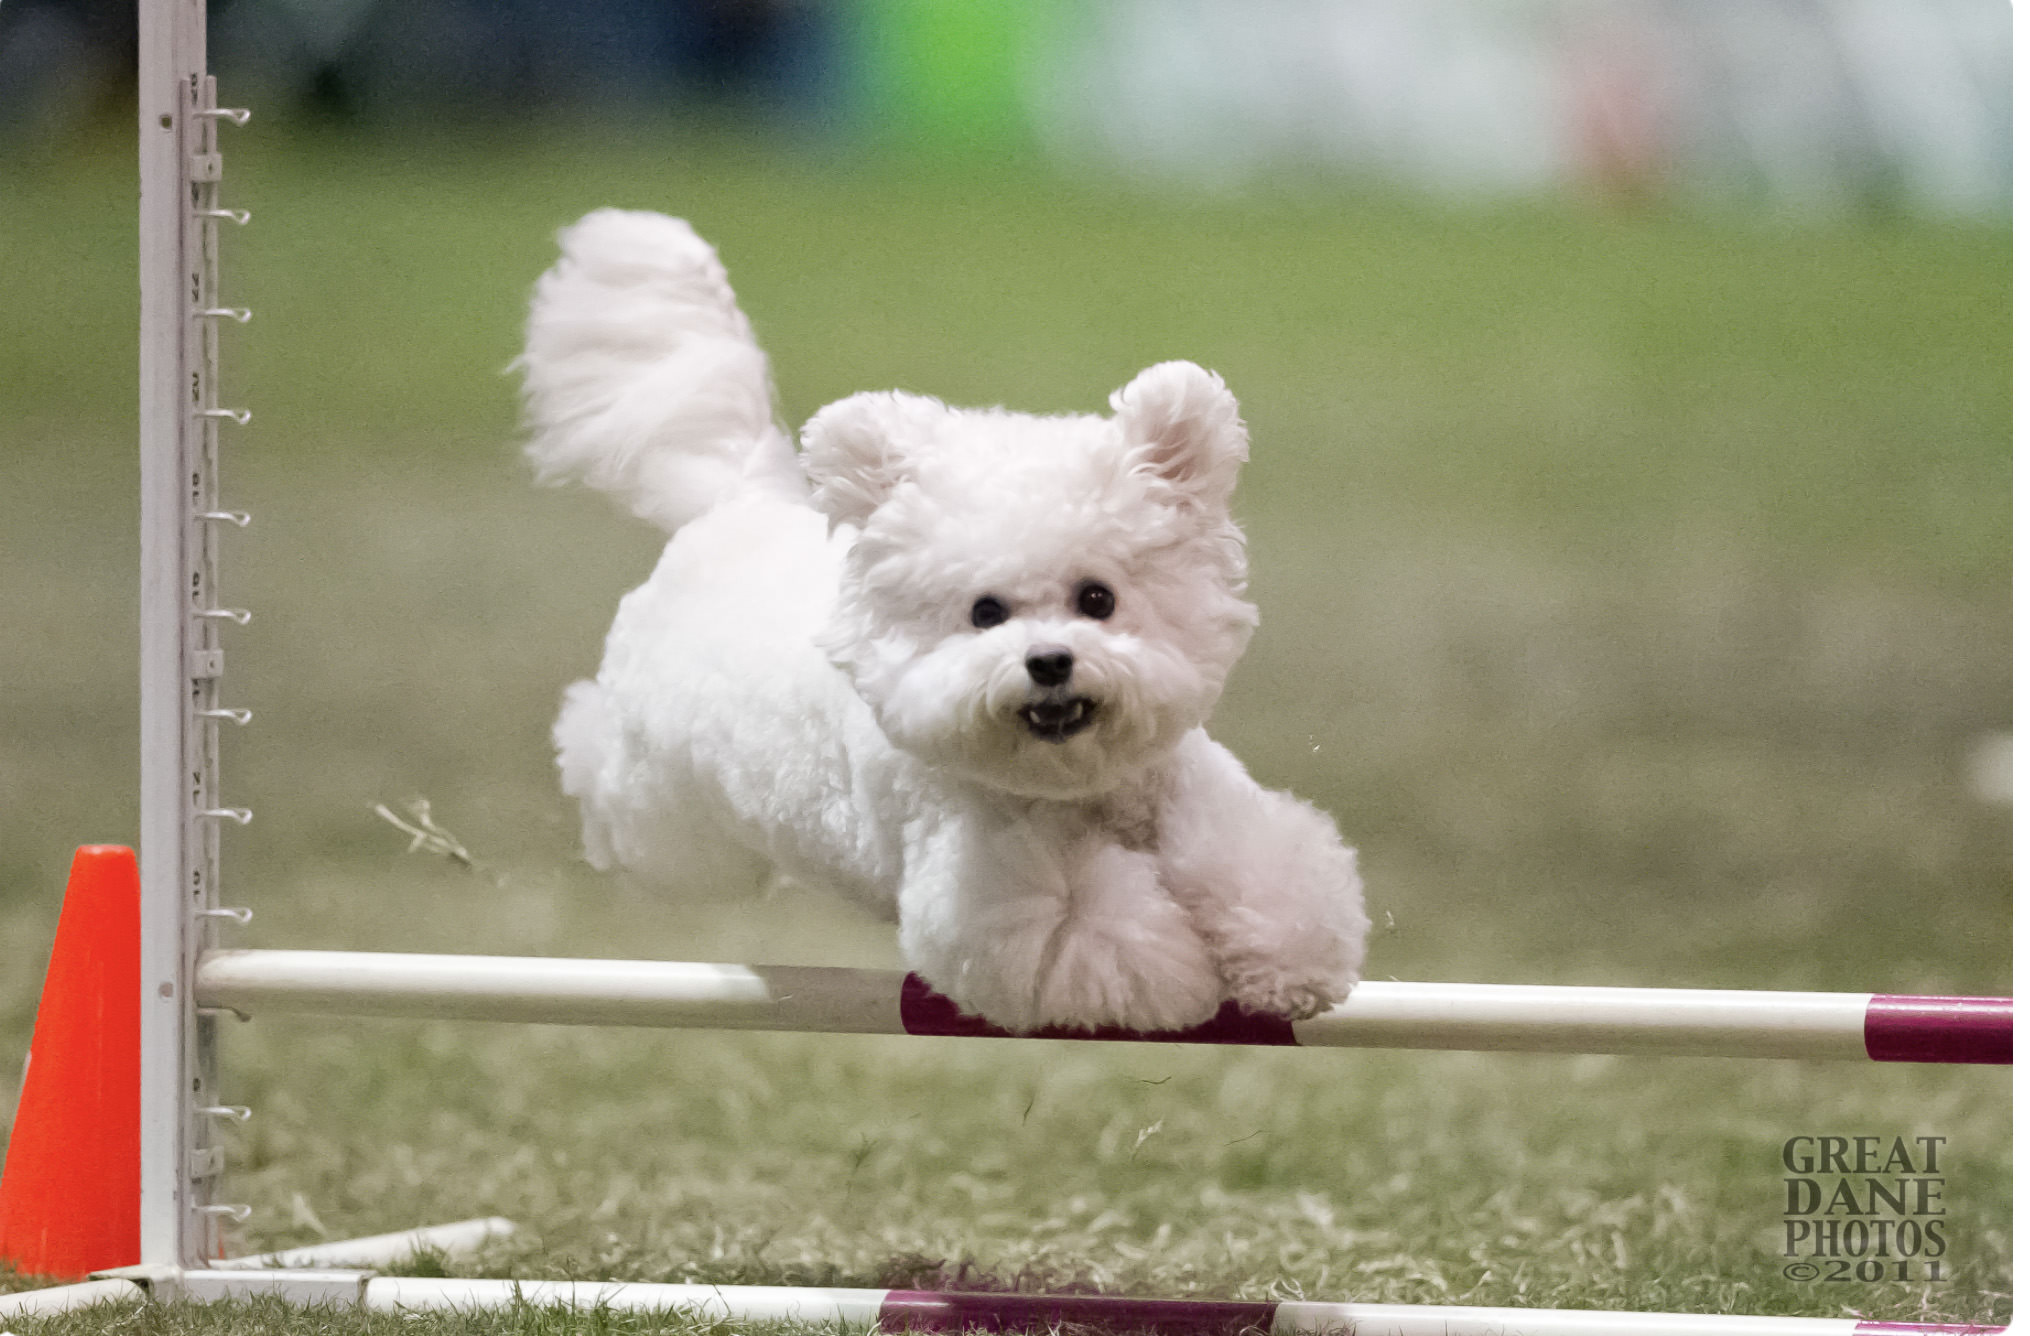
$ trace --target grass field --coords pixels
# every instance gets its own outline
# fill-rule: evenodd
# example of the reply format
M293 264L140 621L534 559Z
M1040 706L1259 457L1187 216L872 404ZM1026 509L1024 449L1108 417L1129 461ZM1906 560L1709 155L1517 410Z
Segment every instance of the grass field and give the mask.
M513 451L512 357L523 298L562 222L606 202L684 212L718 243L776 362L789 420L851 390L889 385L1040 410L1090 409L1145 363L1189 355L1229 377L1256 435L1242 496L1264 625L1214 724L1259 775L1326 804L1364 853L1381 978L2008 993L2008 815L1968 795L1967 748L2009 721L2009 235L1906 221L1808 227L1546 207L1481 211L1293 189L1247 199L1182 199L1038 173L828 160L816 150L553 131L520 142L360 141L248 129L228 152L228 195L258 219L228 239L228 298L258 315L226 335L229 385L257 416L226 457L227 500L258 520L227 539L225 590L257 620L229 634L229 695L258 719L227 746L225 796L259 815L229 838L228 900L257 909L239 944L890 964L884 929L800 899L753 912L657 902L584 870L546 758L546 726L561 684L592 669L613 601L653 560L655 538L584 496L531 489ZM471 1273L774 1283L1008 1285L1166 1294L2003 1320L2009 1313L2008 1073L1816 1064L1418 1054L1245 1052L274 1020L226 1034L225 1090L258 1116L232 1135L230 1197L258 1208L235 1242L250 1251L497 1212L525 1226ZM7 706L0 760L0 1055L23 1050L70 847L134 838L133 163L124 136L0 174L0 538ZM1796 1283L1782 1278L1783 1140L1811 1134L1944 1135L1949 1277L1935 1284ZM474 851L479 874L414 855L369 809L421 794ZM162 1309L123 1331L311 1331L283 1311ZM554 1314L417 1321L330 1317L314 1330L501 1333L562 1329ZM24 1335L104 1330L96 1315L16 1326Z

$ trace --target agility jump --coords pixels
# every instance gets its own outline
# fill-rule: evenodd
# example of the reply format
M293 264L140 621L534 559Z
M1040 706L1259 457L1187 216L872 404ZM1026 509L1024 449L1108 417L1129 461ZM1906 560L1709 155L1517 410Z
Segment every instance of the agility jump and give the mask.
M251 811L227 804L219 781L217 729L249 722L226 698L222 626L248 617L216 602L218 534L249 519L222 506L217 475L218 434L250 416L220 395L217 324L249 315L222 300L218 276L218 232L248 219L223 201L219 123L245 123L246 111L219 107L206 69L204 0L141 0L140 17L142 590L141 833L139 869L124 849L81 850L37 1020L34 1056L0 1189L0 1250L21 1269L96 1278L0 1298L0 1320L101 1303L271 1295L295 1302L405 1311L535 1305L681 1311L742 1319L846 1323L878 1330L1034 1329L1069 1323L1182 1332L1392 1332L1407 1336L1580 1336L1611 1331L1689 1336L1865 1336L1869 1333L1993 1331L1997 1328L1813 1318L826 1289L414 1278L376 1274L422 1248L455 1253L513 1229L506 1220L473 1221L259 1257L222 1260L220 1222L248 1214L223 1191L228 1166L217 1126L250 1114L227 1100L216 1069L214 1029L222 1016L293 1012L364 1016L980 1037L1006 1036L905 975L885 971L657 962L222 949L219 932L248 914L221 901L217 857L221 827L251 821ZM1367 981L1339 1008L1298 1023L1225 1009L1203 1027L1167 1034L1046 1032L1036 1037L1169 1042L2007 1064L2012 1037L2009 999ZM76 1236L77 1201L102 1205Z

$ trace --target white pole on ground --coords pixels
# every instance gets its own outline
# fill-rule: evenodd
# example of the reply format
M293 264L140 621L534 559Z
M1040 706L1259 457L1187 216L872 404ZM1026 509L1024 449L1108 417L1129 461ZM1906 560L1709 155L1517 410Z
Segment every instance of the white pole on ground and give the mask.
M218 112L206 66L205 0L141 0L139 6L140 540L141 1261L144 1266L185 1267L217 1255L219 1207L208 1199L221 1155L203 1109L214 1104L211 1020L199 1014L192 987L196 958L212 942L210 911L217 908L218 825L249 816L220 804L217 775L218 678L223 668L213 549L218 508L214 466L219 422L246 418L218 401L216 235L221 158L217 151Z
M879 1321L888 1290L805 1287L728 1286L671 1283L376 1277L368 1279L362 1301L369 1310L390 1312L475 1311L524 1305L581 1312L595 1309L680 1313L696 1318L742 1322L795 1322L869 1329Z
M138 1303L146 1299L146 1290L136 1282L117 1279L102 1279L0 1295L0 1323L15 1318L37 1318L98 1305Z
M692 1285L637 1282L591 1282L373 1277L366 1280L362 1301L367 1310L388 1312L473 1311L524 1306L580 1312L602 1310L682 1314L689 1318L743 1323L789 1321L892 1332L917 1325L909 1320L920 1299L953 1300L974 1312L947 1314L930 1329L953 1331L1002 1324L1054 1329L1060 1322L1035 1318L1036 1297L976 1293L957 1296L924 1296L885 1290ZM1065 1322L1147 1330L1182 1327L1202 1332L1237 1328L1242 1322L1218 1310L1274 1308L1267 1326L1274 1336L1320 1336L1326 1332L1404 1336L1857 1336L1873 1325L1850 1318L1833 1319L1640 1312L1302 1302L1271 1305L1203 1303L1208 1312L1193 1320L1182 1311L1195 1306L1186 1302L1068 1298Z
M1176 1301L1107 1296L921 1292L863 1289L624 1282L392 1277L362 1270L226 1269L213 1267L162 1276L170 1291L201 1302L263 1298L304 1306L411 1314L526 1308L558 1313L650 1312L708 1321L800 1323L886 1332L995 1329L1040 1330L1072 1325L1119 1331L1171 1330L1201 1333L1253 1328L1279 1336L1323 1336L1338 1333L1402 1336L1860 1336L1893 1330L1913 1336L2002 1331L1999 1327L1936 1323L1875 1323L1866 1319L1315 1302ZM89 1304L137 1300L142 1287L123 1281L98 1282L0 1297L0 1319L56 1312Z
M490 1241L512 1235L517 1226L503 1217L487 1217L397 1232L329 1242L275 1252L240 1257L212 1263L212 1270L370 1268L405 1262L423 1252L437 1252L449 1257L472 1253Z

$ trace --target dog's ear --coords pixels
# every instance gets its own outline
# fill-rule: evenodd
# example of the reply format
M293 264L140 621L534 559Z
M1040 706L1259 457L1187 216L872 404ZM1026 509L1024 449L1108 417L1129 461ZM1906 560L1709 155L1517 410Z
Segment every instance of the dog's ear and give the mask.
M801 429L802 466L813 491L813 504L835 524L864 522L908 473L908 457L927 441L948 409L936 399L896 391L859 393L820 409Z
M1248 457L1248 434L1234 397L1217 374L1184 360L1152 365L1110 397L1115 418L1131 448L1140 452L1147 469L1174 484L1183 494L1211 507L1224 506L1236 483L1240 466Z

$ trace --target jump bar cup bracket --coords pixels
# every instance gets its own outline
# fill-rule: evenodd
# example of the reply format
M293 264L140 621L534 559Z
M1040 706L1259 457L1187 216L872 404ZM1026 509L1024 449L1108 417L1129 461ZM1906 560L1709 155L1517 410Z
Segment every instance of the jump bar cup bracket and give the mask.
M1389 1331L1405 1336L1579 1336L1610 1331L1698 1336L1815 1336L1992 1331L1998 1328L1820 1319L1286 1302L1273 1303L806 1288L431 1279L376 1274L422 1249L463 1254L513 1232L510 1221L485 1219L225 1261L220 1221L243 1219L251 1208L219 1195L231 1165L218 1126L252 1116L217 1088L215 1018L286 1010L365 1016L1005 1038L910 976L884 971L739 965L218 949L218 925L250 916L220 900L220 831L253 815L221 800L219 726L250 718L220 701L225 635L249 619L222 599L218 576L221 537L248 517L219 503L219 424L252 416L220 399L220 332L251 314L220 299L218 232L249 217L223 203L219 125L246 123L245 110L220 107L205 62L205 0L139 2L141 598L141 832L138 884L127 862L129 926L112 934L134 954L85 1000L113 1007L138 993L139 1026L123 1056L138 1075L138 1257L84 1283L0 1296L0 1321L95 1304L266 1295L301 1304L348 1304L378 1311L465 1309L528 1303L574 1309L686 1310L703 1317L848 1323L887 1331L1052 1328L1068 1323L1195 1333ZM1158 1035L1048 1032L1035 1038L1970 1063L2010 1062L2009 999L1369 982L1332 1013L1299 1023L1227 1010L1195 1030Z

